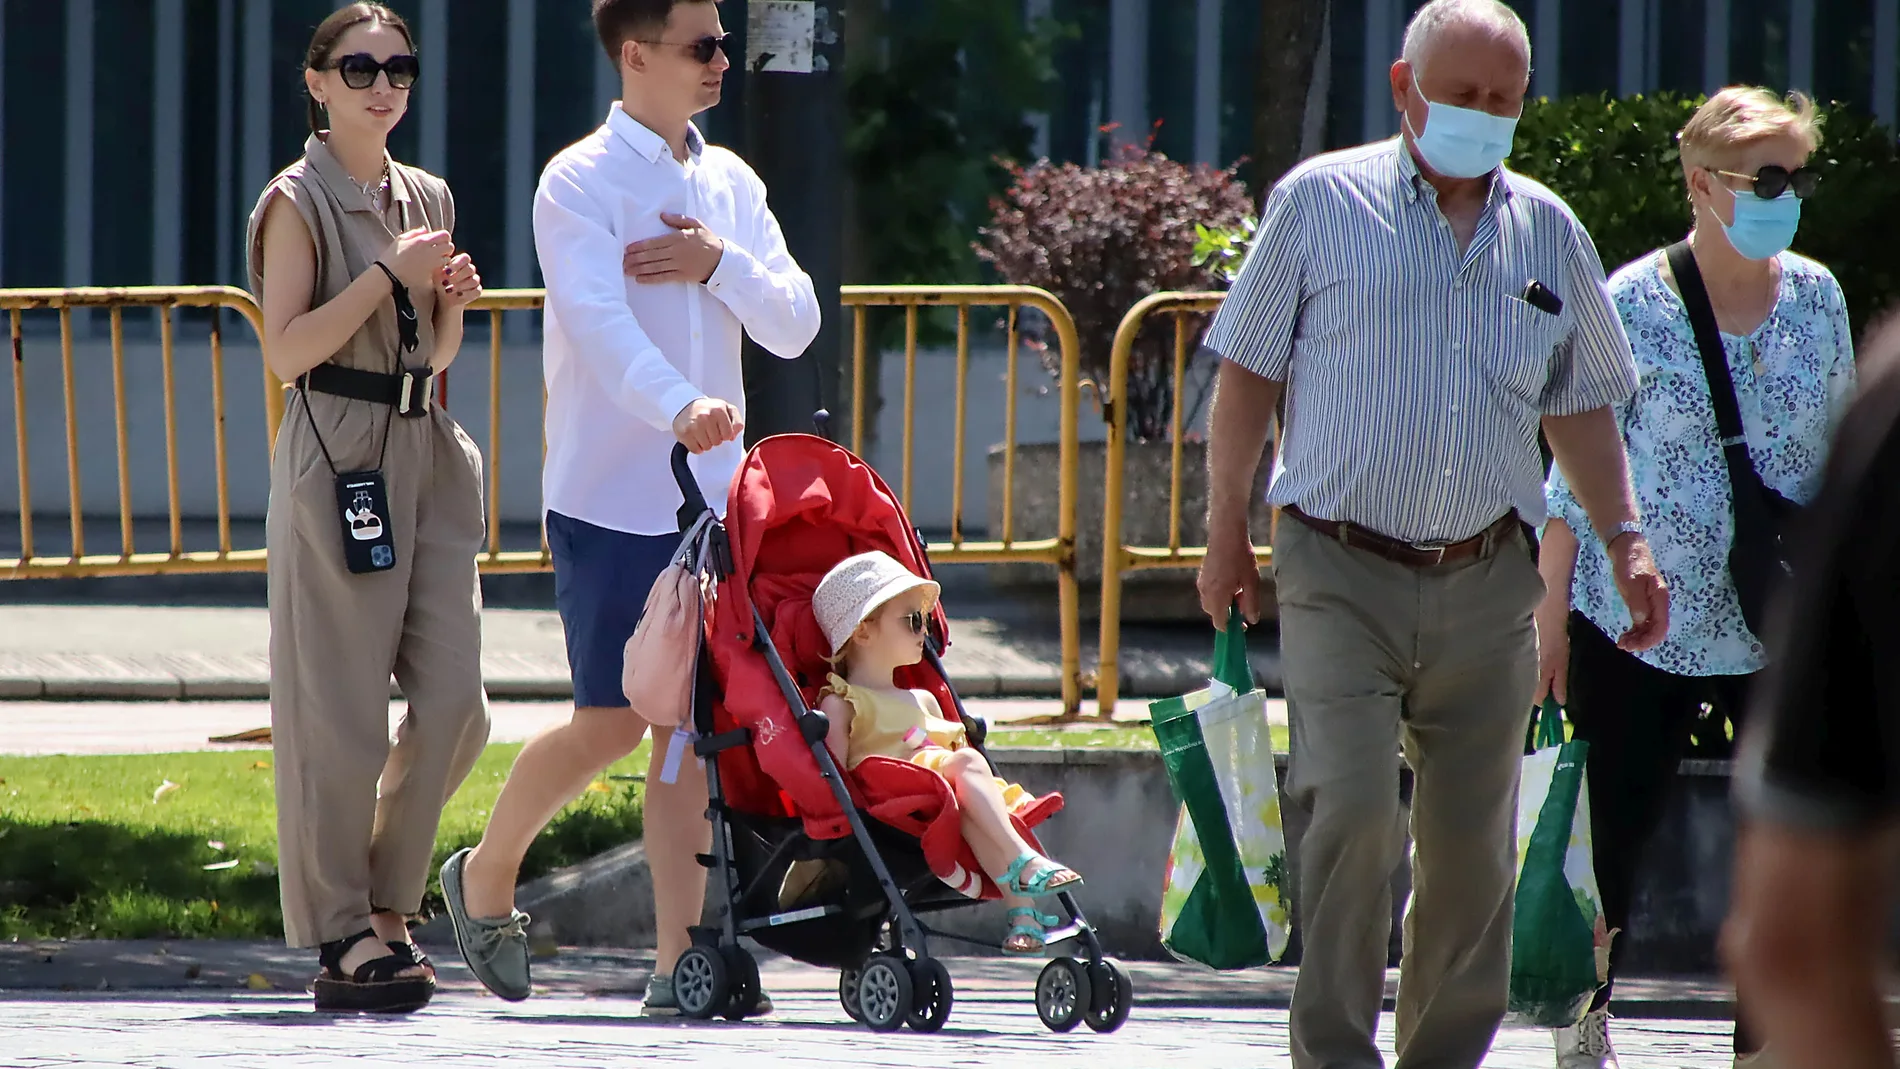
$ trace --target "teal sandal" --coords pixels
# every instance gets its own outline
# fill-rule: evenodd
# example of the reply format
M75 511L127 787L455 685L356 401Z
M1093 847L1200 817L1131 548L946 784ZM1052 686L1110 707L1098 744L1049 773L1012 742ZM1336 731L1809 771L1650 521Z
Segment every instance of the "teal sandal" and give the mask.
M1045 857L1032 853L1025 853L1016 858L1004 873L996 878L997 885L1005 893L1034 899L1047 897L1080 887L1084 881L1080 875ZM1032 877L1024 878L1023 873L1028 866L1038 861L1043 862L1043 867Z
M1046 947L1046 934L1049 929L1061 924L1061 916L1042 913L1031 907L1024 906L1011 909L1006 915L1011 925L1001 945L1002 954L1013 956L1028 956L1041 953ZM1028 942L1033 939L1033 946Z

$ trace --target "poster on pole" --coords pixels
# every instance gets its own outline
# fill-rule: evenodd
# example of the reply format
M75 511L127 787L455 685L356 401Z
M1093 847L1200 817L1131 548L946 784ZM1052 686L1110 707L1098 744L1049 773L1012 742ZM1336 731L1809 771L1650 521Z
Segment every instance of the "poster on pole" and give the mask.
M812 73L816 21L814 0L752 0L748 5L746 69L751 72Z

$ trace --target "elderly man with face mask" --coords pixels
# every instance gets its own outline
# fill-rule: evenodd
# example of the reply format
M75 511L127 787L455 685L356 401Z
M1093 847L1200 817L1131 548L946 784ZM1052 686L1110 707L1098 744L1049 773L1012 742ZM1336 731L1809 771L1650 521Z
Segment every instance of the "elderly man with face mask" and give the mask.
M1398 1066L1475 1067L1484 1059L1506 1009L1514 879L1516 782L1538 670L1533 611L1544 596L1531 530L1546 518L1539 427L1607 554L1614 585L1633 622L1617 641L1627 651L1652 647L1668 632L1668 594L1645 541L1613 410L1637 385L1632 355L1590 237L1558 196L1503 167L1527 90L1531 51L1523 22L1497 0L1434 0L1416 13L1390 77L1402 136L1308 161L1281 180L1268 199L1255 246L1204 344L1223 357L1211 422L1209 548L1199 581L1204 607L1219 627L1232 603L1257 620L1259 579L1247 524L1248 496L1283 391L1287 427L1268 497L1279 508L1274 563L1293 754L1286 800L1312 814L1297 860L1304 954L1291 1014L1293 1064L1300 1069L1382 1066L1375 1038L1386 964L1391 875L1405 840L1396 786L1401 756L1415 773L1411 828L1416 847L1396 1017Z

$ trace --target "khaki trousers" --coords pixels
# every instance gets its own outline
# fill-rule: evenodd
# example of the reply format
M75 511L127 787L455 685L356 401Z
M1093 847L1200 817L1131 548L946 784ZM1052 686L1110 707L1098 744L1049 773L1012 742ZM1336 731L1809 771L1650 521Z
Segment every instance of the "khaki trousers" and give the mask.
M313 437L301 394L291 398L273 457L271 498L267 526L272 710L282 903L288 944L306 948L363 931L373 910L417 913L427 884L442 807L482 753L490 727L481 671L480 594L474 559L485 535L480 453L444 411L419 419L395 418L383 463L396 556L393 570L352 575L345 564L333 475ZM340 471L374 468L388 408L316 394L311 405ZM409 706L392 746L388 723L392 671Z
M1404 953L1395 1019L1399 1069L1476 1069L1488 1051L1506 1008L1515 863L1515 796L1537 668L1532 612L1544 589L1523 538L1506 537L1492 557L1418 570L1339 543L1294 520L1277 524L1274 567L1292 742L1287 801L1313 815L1298 852L1298 901L1304 949L1291 1010L1292 1057L1296 1069L1358 1069L1383 1065L1374 1037L1382 1002L1391 918L1390 879L1405 837L1396 785L1401 751L1414 772L1412 898L1404 922Z

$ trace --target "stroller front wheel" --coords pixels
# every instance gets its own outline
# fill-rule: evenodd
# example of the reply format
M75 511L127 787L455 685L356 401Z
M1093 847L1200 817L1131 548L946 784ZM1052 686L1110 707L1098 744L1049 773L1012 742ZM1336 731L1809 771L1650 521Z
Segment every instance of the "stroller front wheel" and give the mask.
M907 963L903 958L892 954L873 955L863 968L859 983L859 1006L865 1024L876 1033L894 1031L904 1026L913 1004L913 986Z
M933 1033L939 1031L949 1019L954 1000L953 984L946 968L936 959L925 957L912 963L913 1005L906 1017L908 1025L917 1033Z
M1060 1033L1072 1032L1092 1006L1092 989L1087 971L1081 964L1068 957L1058 957L1048 963L1040 975L1035 990L1035 1004L1039 1017L1050 1030Z
M681 955L674 969L674 990L681 1014L692 1019L707 1020L727 1006L730 998L729 971L721 955L714 949L694 945Z
M1104 958L1088 965L1093 1005L1083 1014L1084 1024L1097 1033L1112 1033L1127 1021L1132 1005L1132 987L1129 976L1121 966L1112 960Z

